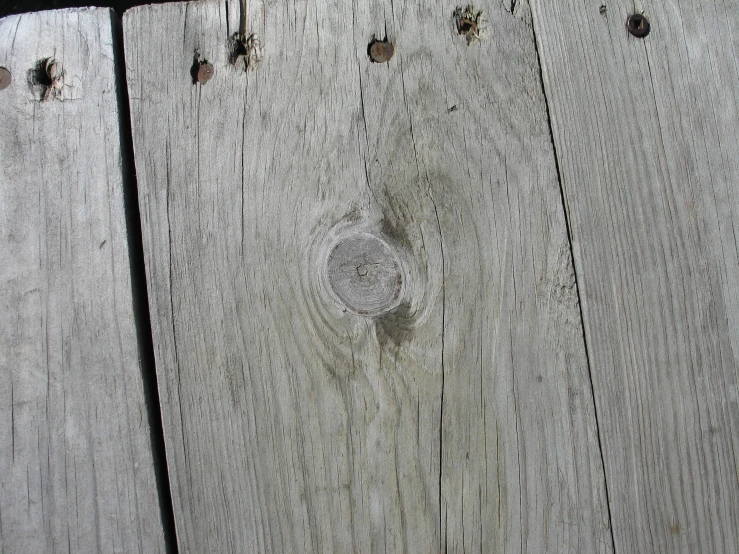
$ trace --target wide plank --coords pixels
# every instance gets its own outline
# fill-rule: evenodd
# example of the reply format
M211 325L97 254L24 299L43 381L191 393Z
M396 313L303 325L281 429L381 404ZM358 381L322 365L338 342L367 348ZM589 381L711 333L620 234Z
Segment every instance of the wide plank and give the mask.
M739 368L739 186L739 42L739 12L733 3L656 1L647 3L622 0L587 4L570 0L555 2L534 0L534 19L572 237L605 462L616 552L686 553L739 552L739 397L737 383ZM633 37L626 29L627 16L644 10L652 31L644 38Z
M441 1L249 2L245 28L259 37L262 55L231 63L229 38L241 28L239 2L202 1L135 8L124 15L125 48L154 343L178 539L182 552L435 552L440 551L611 552L605 488L571 257L529 13L523 4L515 16L494 2L480 41L459 35L452 5ZM386 38L396 47L388 63L373 63L368 56L369 42ZM212 63L213 77L197 83L198 60ZM388 45L373 48L387 56Z
M0 553L156 552L165 550L135 321L124 204L124 182L120 138L112 11L105 9L55 10L0 19L0 65L12 72L11 84L0 93L0 423Z

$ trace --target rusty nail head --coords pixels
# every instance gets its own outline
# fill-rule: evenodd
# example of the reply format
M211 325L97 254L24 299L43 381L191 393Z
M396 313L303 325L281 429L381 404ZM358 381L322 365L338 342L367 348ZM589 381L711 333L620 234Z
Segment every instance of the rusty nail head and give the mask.
M3 90L9 87L12 81L12 76L10 71L4 67L0 67L0 90Z
M369 56L372 62L377 63L384 63L389 61L393 56L395 48L394 44L386 39L382 40L373 39L370 43L368 49Z
M214 73L214 68L212 64L206 61L202 61L199 65L197 73L197 81L202 84L204 84L213 77Z
M642 14L636 13L628 17L627 22L627 29L632 35L638 38L644 38L650 33L650 24L647 18Z

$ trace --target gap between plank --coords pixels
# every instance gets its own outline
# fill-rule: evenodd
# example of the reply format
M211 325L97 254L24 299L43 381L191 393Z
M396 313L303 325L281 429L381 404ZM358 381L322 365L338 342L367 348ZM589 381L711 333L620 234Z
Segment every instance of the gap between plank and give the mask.
M536 33L535 11L531 9L532 30L539 72L539 79L545 102L546 117L549 134L554 156L555 167L565 221L571 261L577 295L582 334L591 392L593 402L596 431L603 475L605 493L612 552L616 554L615 543L608 485L598 414L598 410L593 381L591 360L585 326L578 272L574 257L570 219L565 198L556 142L554 136L553 127L546 87L544 80L542 62L540 51L541 46Z
M121 157L122 163L124 203L133 303L133 308L148 423L165 546L167 554L178 554L178 547L173 506L167 462L153 344L146 277L135 165L123 43L123 30L120 16L111 10L118 110Z

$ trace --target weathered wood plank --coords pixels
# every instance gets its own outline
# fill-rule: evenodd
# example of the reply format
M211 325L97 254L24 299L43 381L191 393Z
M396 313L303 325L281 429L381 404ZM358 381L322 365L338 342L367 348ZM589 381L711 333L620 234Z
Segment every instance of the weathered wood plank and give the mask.
M534 18L571 228L599 417L617 552L737 552L739 548L739 397L737 387L739 340L739 256L736 230L739 225L739 111L739 43L732 39L739 31L739 12L732 3L655 1L643 5L652 30L644 40L629 35L624 24L635 8L631 0L607 2L604 14L596 2L585 7L581 2L535 2Z
M460 551L611 551L605 491L571 259L528 10L512 16L499 5L492 5L486 39L468 46L453 22L454 7L440 1L347 3L249 2L247 27L260 35L265 56L253 72L229 65L227 38L239 28L239 4L208 1L135 8L124 16L125 44L152 322L178 535L181 551L337 552ZM388 64L372 64L367 54L369 40L386 35L397 47ZM215 74L206 84L192 84L191 73L195 51L214 65Z
M12 71L13 82L0 95L0 334L0 552L164 552L163 538L134 318L124 206L111 10L85 9L28 14L0 19L0 65ZM47 67L59 80L50 89L30 83ZM55 66L38 61L53 57Z

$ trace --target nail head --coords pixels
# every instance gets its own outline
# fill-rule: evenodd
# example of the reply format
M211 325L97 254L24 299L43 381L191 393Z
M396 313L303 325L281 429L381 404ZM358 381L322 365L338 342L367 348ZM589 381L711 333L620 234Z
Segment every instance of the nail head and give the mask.
M627 29L632 35L638 38L645 38L650 32L650 24L647 18L642 14L636 13L629 16L627 20Z
M197 80L200 84L204 84L212 78L214 74L214 68L212 64L206 61L202 61L199 65L197 73Z
M368 51L371 61L375 63L386 63L393 57L395 48L394 44L386 39L381 41L376 39L373 39L369 46Z
M9 87L12 81L12 76L10 71L4 67L0 67L0 90L3 90Z

